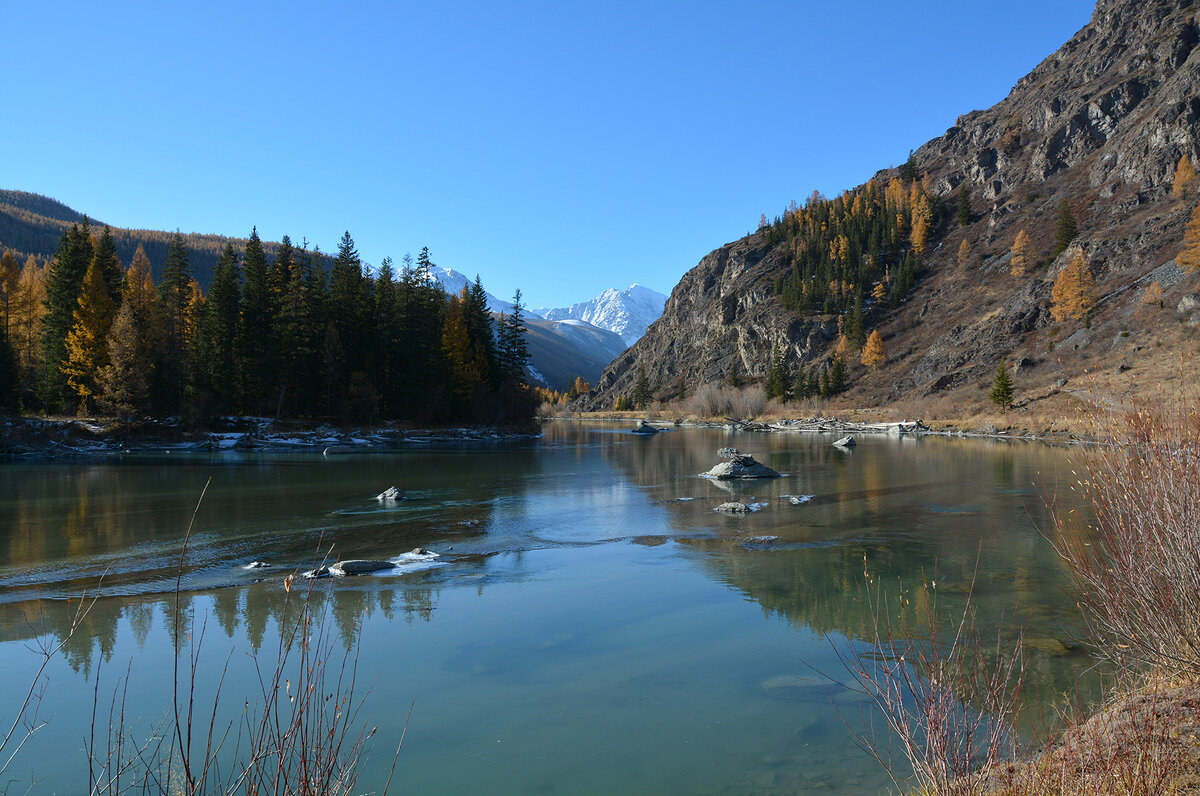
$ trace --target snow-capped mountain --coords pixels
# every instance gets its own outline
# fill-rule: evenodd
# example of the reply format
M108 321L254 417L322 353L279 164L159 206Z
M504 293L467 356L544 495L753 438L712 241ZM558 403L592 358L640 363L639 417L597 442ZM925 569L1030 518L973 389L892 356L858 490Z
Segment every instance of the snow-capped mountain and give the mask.
M474 280L453 269L435 265L431 270L431 274L441 286L444 292L453 295L458 295L464 287L473 284ZM489 292L487 296L489 310L494 313L511 313L513 308L511 303L499 299Z
M608 289L589 301L578 303L566 308L542 308L529 310L533 313L549 320L581 320L599 328L611 331L619 335L627 345L631 345L641 337L652 323L662 315L667 296L635 283L624 290Z

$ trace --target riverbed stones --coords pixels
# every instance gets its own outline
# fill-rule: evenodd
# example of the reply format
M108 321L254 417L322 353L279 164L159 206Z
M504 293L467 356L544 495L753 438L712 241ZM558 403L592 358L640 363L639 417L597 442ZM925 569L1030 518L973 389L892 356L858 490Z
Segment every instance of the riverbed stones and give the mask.
M719 463L703 476L719 480L749 479L756 478L775 478L780 477L779 473L755 460L752 455L739 453L734 451L729 461Z
M750 506L740 502L728 502L720 505L713 509L716 512L730 514L743 514L751 512Z

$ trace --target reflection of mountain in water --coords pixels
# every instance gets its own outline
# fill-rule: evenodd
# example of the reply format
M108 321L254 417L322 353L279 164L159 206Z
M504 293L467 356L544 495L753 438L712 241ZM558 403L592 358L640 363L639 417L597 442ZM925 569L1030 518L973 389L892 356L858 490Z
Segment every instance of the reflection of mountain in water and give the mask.
M887 622L919 629L927 621L929 608L921 587L936 580L940 625L947 630L958 622L971 588L978 629L993 645L1000 630L1012 639L1024 629L1033 683L1045 694L1074 690L1076 675L1090 664L1079 642L1081 626L1061 563L1039 529L1052 527L1036 486L1068 466L1062 451L1044 446L941 439L867 438L853 457L843 456L818 435L714 433L664 435L604 449L607 460L660 501L695 496L695 501L669 503L676 542L697 554L696 562L715 577L795 626L862 640L873 640L873 619L862 611L864 588L876 589L892 609ZM712 465L717 446L734 445L786 475L782 478L717 484L687 477ZM729 498L730 490L743 502L751 496L768 504L762 511L743 517L714 516L711 507ZM778 496L785 494L814 494L812 501L796 507ZM902 595L906 608L895 611Z

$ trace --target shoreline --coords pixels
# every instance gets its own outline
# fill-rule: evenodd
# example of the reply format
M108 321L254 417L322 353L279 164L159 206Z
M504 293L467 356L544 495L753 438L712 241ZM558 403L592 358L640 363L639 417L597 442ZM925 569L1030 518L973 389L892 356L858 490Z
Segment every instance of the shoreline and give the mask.
M332 455L399 450L416 445L453 442L466 443L493 442L536 438L541 431L521 431L493 426L457 426L441 428L417 428L395 423L344 427L316 421L276 420L272 418L232 416L213 420L205 430L187 429L177 417L129 424L111 419L17 417L0 418L0 460L23 461L106 458L113 456L160 453L299 452Z

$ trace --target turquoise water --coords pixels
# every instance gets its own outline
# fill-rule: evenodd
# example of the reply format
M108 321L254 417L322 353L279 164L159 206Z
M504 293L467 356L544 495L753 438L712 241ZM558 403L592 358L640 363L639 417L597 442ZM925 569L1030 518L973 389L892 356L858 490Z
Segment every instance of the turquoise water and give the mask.
M436 560L385 574L315 582L314 600L337 655L354 650L366 722L378 729L360 790L382 788L411 703L413 709L392 792L427 793L886 793L890 778L850 737L869 720L869 703L851 685L841 656L871 655L860 604L865 573L888 588L936 579L948 613L960 607L972 582L982 630L1021 625L1031 642L1028 692L1044 698L1072 688L1087 667L1067 579L1044 533L1051 525L1042 497L1069 480L1072 451L1024 442L865 436L852 454L831 448L832 436L686 429L640 439L617 425L550 423L539 440L466 446L430 445L393 453L338 456L241 454L137 456L100 464L0 464L0 661L9 684L29 683L38 663L32 642L62 638L81 593L100 597L50 667L40 715L48 720L7 774L21 791L34 778L37 792L86 793L87 763L83 747L95 695L103 705L127 673L135 698L126 713L149 732L170 708L176 576L184 530L208 478L182 572L183 640L203 641L197 702L207 705L226 660L222 716L236 716L257 688L252 655L273 661L285 599L283 576L325 558L394 558L419 545L440 554ZM716 483L696 476L717 462L715 450L732 444L785 474L772 481ZM765 505L746 517L715 514L711 508L730 499ZM371 497L394 483L412 499L384 508ZM0 718L10 720L23 693L16 687L0 695ZM253 559L271 562L271 569L243 569ZM798 506L780 495L812 496Z

